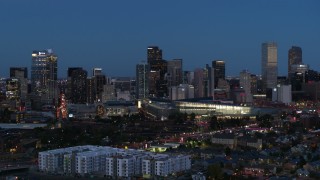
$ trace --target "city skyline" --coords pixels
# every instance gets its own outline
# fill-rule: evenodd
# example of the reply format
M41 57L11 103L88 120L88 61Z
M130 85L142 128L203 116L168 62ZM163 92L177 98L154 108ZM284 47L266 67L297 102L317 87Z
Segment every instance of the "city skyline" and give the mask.
M245 69L256 74L261 74L260 66L261 60L261 43L273 41L278 44L278 55L279 75L287 75L288 51L292 46L298 46L302 48L303 54L303 63L309 65L312 70L320 71L318 62L320 55L317 51L317 43L320 39L320 26L315 22L320 15L316 8L320 3L316 1L301 2L297 1L271 1L257 2L253 1L241 2L234 1L220 2L205 1L197 4L187 1L182 3L165 1L158 3L147 3L147 1L129 2L124 5L120 2L107 2L99 1L95 4L79 1L75 4L71 2L55 2L34 0L29 2L10 1L1 3L0 14L4 24L0 32L3 36L0 46L2 50L0 54L1 62L7 62L0 67L0 77L9 77L9 67L27 67L29 72L31 68L31 54L33 50L53 49L54 53L58 56L58 77L66 77L68 67L82 67L89 72L95 67L101 67L106 76L135 76L135 68L142 60L147 62L147 46L157 46L163 50L163 59L167 60L178 59L183 59L183 69L192 71L198 68L203 68L217 58L226 61L226 75L238 76L241 71Z

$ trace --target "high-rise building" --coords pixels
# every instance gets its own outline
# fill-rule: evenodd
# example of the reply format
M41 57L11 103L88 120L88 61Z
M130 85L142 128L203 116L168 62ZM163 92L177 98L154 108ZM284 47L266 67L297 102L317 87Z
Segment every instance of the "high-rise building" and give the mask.
M94 76L95 82L95 87L96 97L96 101L101 102L102 98L103 91L104 89L104 84L105 86L107 82L106 77L105 75L101 74L100 75L96 75Z
M103 73L102 72L102 68L93 68L92 72L92 76L102 75Z
M149 83L149 95L152 97L164 97L168 96L167 79L166 80L167 68L167 61L165 60L157 60L155 61L151 61L150 63L149 80L148 85Z
M205 90L204 94L207 98L208 97L212 96L213 100L215 99L214 96L215 92L214 94L215 86L215 75L214 77L215 73L214 75L215 72L213 67L211 67L207 64L206 63L206 68L204 68L204 90Z
M309 70L305 72L305 82L307 83L316 82L320 81L320 77L318 72L313 70Z
M69 67L67 71L67 88L65 94L66 92L66 96L67 100L71 101L72 94L72 90L73 86L72 88L71 78L73 78L72 75L73 71L78 70L82 70L82 67Z
M147 49L147 60L148 64L152 61L158 60L162 60L162 50L158 48L160 47L157 46L149 46Z
M262 71L263 91L266 92L266 89L272 88L276 87L277 83L278 70L277 61L277 44L274 42L267 42L262 44L262 67L261 65Z
M137 64L136 67L136 99L140 99L147 98L149 93L148 76L149 69L149 65L147 64Z
M221 60L215 60L213 61L212 62L212 66L214 73L214 87L217 88L219 80L219 79L223 79L224 81L225 77L225 62Z
M85 103L92 104L95 102L96 98L96 94L95 81L94 77L88 77L87 80L86 84L87 86L86 90L87 92L86 91L87 98L87 102Z
M10 76L11 78L15 77L17 78L19 77L27 79L28 78L28 74L27 67L10 67Z
M108 101L115 101L117 100L115 86L114 84L106 84L105 86L104 84L104 89L102 99L102 103L106 103Z
M251 74L250 77L251 83L250 81L251 90L250 90L253 96L254 95L258 94L258 76L254 74Z
M57 57L50 48L49 50L37 51L33 51L32 56L31 79L31 90L34 96L40 98L40 103L43 104L51 104L56 103L58 97L57 86Z
M282 85L278 84L274 89L273 87L272 94L272 101L282 102L282 103L286 104L290 104L292 101L292 96L291 85Z
M8 100L12 100L19 101L20 99L20 81L18 79L14 78L10 78L6 79L6 99Z
M10 70L10 78L15 78L19 80L20 84L20 98L22 101L26 100L26 99L28 92L28 74L27 67L11 67Z
M290 79L291 74L296 72L292 72L292 65L301 64L302 64L302 49L300 47L296 46L293 46L289 49L288 54L288 76Z
M245 102L252 102L252 98L251 85L252 81L251 80L251 75L248 71L244 70L245 71L240 72L240 85L244 91L245 93L244 98L245 96Z
M87 71L82 69L83 68L76 67L78 68L68 68L68 85L69 83L68 90L68 99L72 102L70 103L79 104L85 104L87 101Z
M183 71L183 84L187 84L192 85L194 82L194 71Z
M204 70L202 68L198 68L194 70L194 97L197 98L205 97L205 92L204 88L205 90L204 79Z
M190 99L194 98L194 87L191 85L185 84L181 84L178 86L173 86L169 87L169 96L170 100L177 100L186 99Z
M183 83L182 68L182 59L175 59L167 61L167 75L168 87L175 86L177 86Z

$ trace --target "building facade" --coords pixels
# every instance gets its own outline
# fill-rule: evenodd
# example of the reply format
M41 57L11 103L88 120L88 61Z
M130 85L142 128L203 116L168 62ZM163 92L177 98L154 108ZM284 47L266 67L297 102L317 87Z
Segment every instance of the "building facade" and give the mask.
M32 99L40 99L40 104L55 105L55 101L56 101L58 96L57 87L57 57L50 48L49 50L37 51L33 51L32 54L31 78L31 90L35 98Z
M218 86L219 79L223 79L224 81L225 77L225 61L219 60L215 60L213 61L212 62L212 66L214 73L214 87L217 88Z
M70 103L77 104L85 104L87 101L87 71L81 68L77 67L75 68L69 68L68 71L68 92L67 97Z
M25 101L27 97L28 93L28 74L27 67L11 67L10 70L10 78L15 78L19 80L20 84L20 99L21 101Z
M177 86L183 83L183 78L182 71L183 73L182 66L182 59L172 59L174 60L169 60L167 63L167 77L168 87L170 88L172 86Z
M245 91L245 102L252 102L252 98L251 85L252 85L251 74L247 71L244 71L240 72L240 84L241 88Z
M149 65L151 61L162 60L162 50L157 46L148 46L147 49L147 61Z
M149 93L148 76L149 69L149 65L147 64L137 64L136 67L136 91L135 96L136 94L136 99L143 99L148 97Z
M277 44L274 42L267 42L262 44L262 61L261 59L262 64L261 68L263 69L261 71L262 73L263 89L266 93L266 89L268 89L276 87L277 83L278 70L277 59Z
M290 79L291 74L295 72L292 71L292 65L301 64L302 64L302 51L301 47L295 46L293 46L289 49L288 54L288 76Z
M186 171L191 169L191 163L190 156L184 155L157 154L145 151L130 149L121 149L104 146L92 146L89 145L85 146L79 146L52 150L41 152L39 152L38 159L38 166L40 171L51 173L60 173L72 175L72 174L76 173L80 175L93 174L103 174L114 179L123 178L132 178L133 176L152 177L158 176L163 177L168 176L169 174Z

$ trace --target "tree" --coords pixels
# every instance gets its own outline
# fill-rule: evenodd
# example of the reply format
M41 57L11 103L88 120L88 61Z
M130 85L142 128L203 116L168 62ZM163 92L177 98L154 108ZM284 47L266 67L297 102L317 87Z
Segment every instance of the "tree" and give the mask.
M231 155L231 151L230 147L226 147L225 150L225 152L226 156L230 156Z
M265 114L261 116L257 116L257 121L259 122L259 126L261 127L265 127L269 128L271 127L271 123L273 120L274 119L272 115L268 114Z
M223 172L221 166L219 164L215 164L213 165L209 165L207 170L208 174L208 179L223 179Z
M213 130L217 130L218 128L218 121L216 116L212 116L210 120L210 128Z
M191 113L190 116L190 118L192 121L195 120L195 115L196 117L195 113Z

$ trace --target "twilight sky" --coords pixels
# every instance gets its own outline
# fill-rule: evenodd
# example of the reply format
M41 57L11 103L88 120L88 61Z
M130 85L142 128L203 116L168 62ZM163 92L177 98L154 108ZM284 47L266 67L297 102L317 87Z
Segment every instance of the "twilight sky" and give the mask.
M52 48L58 56L58 71L59 77L66 77L67 67L84 67L90 74L93 67L102 67L106 76L135 76L135 65L143 60L146 60L146 50L148 45L157 45L162 49L164 59L183 58L183 70L193 70L198 67L205 67L205 63L211 65L212 60L221 59L226 61L226 75L238 75L241 70L246 69L253 73L261 74L261 42L274 41L278 43L278 59L279 75L286 75L287 69L287 52L292 45L301 46L303 53L303 62L310 65L313 70L320 71L320 52L319 48L320 36L320 0L203 0L199 1L189 0L163 0L159 1L141 0L96 0L92 1L84 0L0 0L0 77L9 77L9 67L18 66L28 67L29 73L31 66L31 54L33 50L40 50Z

